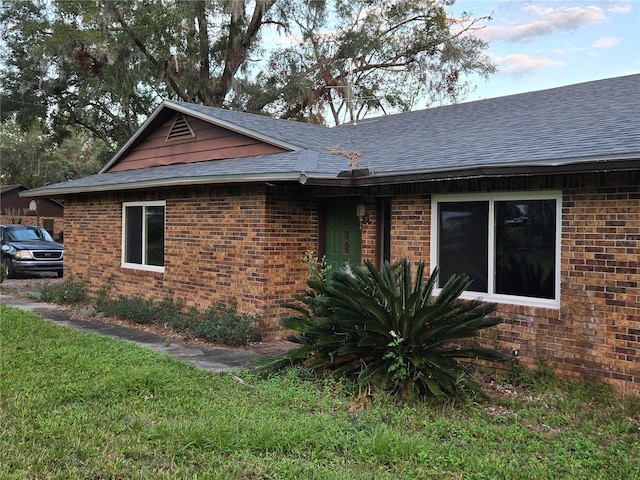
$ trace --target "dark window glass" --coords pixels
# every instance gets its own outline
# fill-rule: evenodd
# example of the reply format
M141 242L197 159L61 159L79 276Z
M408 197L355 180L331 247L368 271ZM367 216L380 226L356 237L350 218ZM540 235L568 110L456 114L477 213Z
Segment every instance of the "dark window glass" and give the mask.
M439 202L438 207L438 228L439 252L438 265L440 269L439 284L441 288L453 274L467 274L471 280L470 291L487 292L488 282L488 223L489 201L467 201L465 202Z
M150 206L145 208L146 224L146 264L157 266L164 266L164 206Z
M552 299L555 297L556 200L515 200L513 201L495 201L495 235L496 239L495 252L495 293Z
M164 266L164 214L165 210L164 206L126 206L125 211L125 262L134 264L160 266Z
M142 220L142 216L143 206L132 206L130 207L126 207L125 214L125 262L129 263L142 264L142 231L143 227Z

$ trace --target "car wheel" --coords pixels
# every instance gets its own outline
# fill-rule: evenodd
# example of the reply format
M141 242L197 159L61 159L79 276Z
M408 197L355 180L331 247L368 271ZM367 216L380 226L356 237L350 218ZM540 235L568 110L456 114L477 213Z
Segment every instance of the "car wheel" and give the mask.
M57 274L57 278L62 278L63 276L63 271L58 271Z
M9 256L5 256L2 260L2 264L5 266L6 270L6 274L8 279L13 279L16 277L16 273L14 268L13 265L12 260Z

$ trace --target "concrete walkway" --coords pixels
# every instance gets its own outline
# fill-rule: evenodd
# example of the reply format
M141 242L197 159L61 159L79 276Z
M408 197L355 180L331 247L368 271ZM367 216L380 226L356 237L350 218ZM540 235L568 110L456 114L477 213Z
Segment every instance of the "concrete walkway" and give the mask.
M72 318L64 308L53 304L42 303L8 295L3 292L0 296L0 303L13 308L32 312L45 320L63 326L90 333L103 335L122 340L134 342L143 347L162 353L170 355L178 359L191 363L200 368L215 372L223 372L240 369L246 369L254 367L256 362L264 358L287 350L293 345L286 341L279 341L255 344L245 348L231 348L197 344L182 343L178 340L155 334L131 327L115 324L105 323L95 319L86 319L80 320Z

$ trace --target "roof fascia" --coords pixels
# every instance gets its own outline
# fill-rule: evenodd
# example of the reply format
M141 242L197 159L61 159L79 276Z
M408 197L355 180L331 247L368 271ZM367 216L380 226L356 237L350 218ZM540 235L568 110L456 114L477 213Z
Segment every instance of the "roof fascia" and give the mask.
M576 163L519 164L514 166L502 165L494 165L474 167L465 167L443 170L406 173L373 174L369 176L346 176L337 178L328 176L311 176L303 175L300 182L306 185L327 186L340 186L361 187L399 184L470 179L477 178L499 178L519 176L530 176L602 172L640 170L640 155L636 154L628 159L614 160L606 160Z
M164 187L186 187L195 185L234 184L244 183L281 182L300 182L300 172L291 172L277 175L269 174L247 176L243 175L210 176L200 177L188 177L177 179L153 180L140 181L124 184L116 184L100 185L91 187L83 186L48 189L44 187L33 190L21 192L20 197L61 197L66 195L77 194L100 193Z

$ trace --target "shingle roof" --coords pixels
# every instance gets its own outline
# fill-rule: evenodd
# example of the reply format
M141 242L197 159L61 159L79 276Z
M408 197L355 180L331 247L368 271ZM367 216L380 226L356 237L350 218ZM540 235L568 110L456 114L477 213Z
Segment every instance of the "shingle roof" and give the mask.
M401 173L489 165L529 164L617 158L640 154L640 74L534 92L454 105L361 121L356 127L345 125L339 128L352 128L354 141L363 152L361 163L378 172L394 172Z
M356 153L360 167L371 172L357 184L399 182L423 174L447 176L450 171L460 176L497 173L518 167L521 174L545 167L548 172L559 171L568 165L580 165L582 171L622 162L625 168L640 169L640 74L545 90L368 119L331 128L181 102L166 101L151 115L150 120L166 109L177 110L283 147L291 151L283 153L105 173L24 192L28 196L47 196L77 192L128 189L165 185L275 180L345 184L343 173L349 169L349 154ZM149 119L109 165L134 144L134 140L147 128L153 128Z

